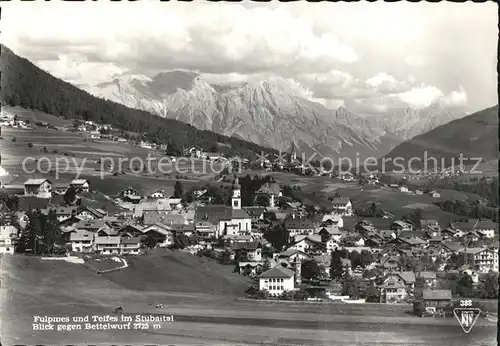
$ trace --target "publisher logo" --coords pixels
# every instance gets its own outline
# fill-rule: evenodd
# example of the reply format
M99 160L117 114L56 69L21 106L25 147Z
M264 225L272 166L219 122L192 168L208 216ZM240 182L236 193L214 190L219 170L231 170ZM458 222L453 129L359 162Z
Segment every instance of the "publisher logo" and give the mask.
M466 334L470 333L476 322L481 312L480 308L464 307L460 307L453 310L455 316L463 330ZM463 305L461 301L461 306L468 305L470 306L472 304L464 304Z

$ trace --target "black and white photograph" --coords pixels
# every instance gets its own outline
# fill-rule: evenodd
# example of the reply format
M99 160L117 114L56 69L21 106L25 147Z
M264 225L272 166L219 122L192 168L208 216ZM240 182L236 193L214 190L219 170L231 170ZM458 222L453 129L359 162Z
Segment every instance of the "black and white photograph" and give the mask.
M293 2L155 1L10 1L0 2L0 342L2 346L170 346L177 345L252 346L498 346L499 264L499 197L498 4L494 2Z

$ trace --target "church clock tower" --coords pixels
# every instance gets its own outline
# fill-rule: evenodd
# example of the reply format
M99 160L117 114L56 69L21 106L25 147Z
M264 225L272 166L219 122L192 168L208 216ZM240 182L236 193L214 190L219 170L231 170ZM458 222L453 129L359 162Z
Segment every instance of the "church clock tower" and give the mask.
M232 191L232 201L231 205L233 209L241 209L241 187L239 184L238 178L236 178L233 184Z

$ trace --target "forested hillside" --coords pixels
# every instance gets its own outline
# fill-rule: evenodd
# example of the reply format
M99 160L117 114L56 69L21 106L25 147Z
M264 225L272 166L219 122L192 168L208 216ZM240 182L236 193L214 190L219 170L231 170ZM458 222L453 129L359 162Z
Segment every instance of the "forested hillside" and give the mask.
M8 48L1 44L1 51L0 64L2 73L0 99L10 105L39 110L47 113L72 119L92 120L101 123L111 124L123 130L144 134L144 138L160 143L169 144L173 147L179 148L196 145L207 151L212 150L217 143L226 143L230 145L230 154L251 158L262 151L270 153L277 151L237 138L224 136L210 131L202 131L192 126L176 120L161 118L144 111L128 108L117 103L95 97L66 82L54 77L36 66L28 60L16 55Z

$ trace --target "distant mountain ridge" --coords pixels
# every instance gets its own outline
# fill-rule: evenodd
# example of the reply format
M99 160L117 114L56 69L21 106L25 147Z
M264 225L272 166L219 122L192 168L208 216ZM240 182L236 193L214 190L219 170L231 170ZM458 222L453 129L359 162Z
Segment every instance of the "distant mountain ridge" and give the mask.
M466 158L481 158L485 161L499 159L498 104L496 106L477 112L460 119L454 120L444 125L442 125L424 134L419 135L395 147L391 152L384 156L386 159L391 158L404 158L406 163L412 158L423 158L427 151L427 157L434 157L441 161L442 157L448 164L452 158L457 158L461 153Z
M187 122L201 129L207 129L219 133L240 138L279 150L289 150L293 141L297 144L299 152L314 153L325 156L353 156L358 154L362 157L384 155L402 141L466 114L454 114L435 107L430 110L413 111L405 113L395 112L386 116L364 118L350 112L344 107L334 110L328 109L320 104L306 99L301 89L289 81L279 78L273 78L255 82L212 85L205 81L202 76L195 72L175 70L161 73L152 78L142 75L124 75L109 82L86 88L91 94L118 102L133 108L144 109L162 117L171 118ZM417 120L410 120L411 116Z

